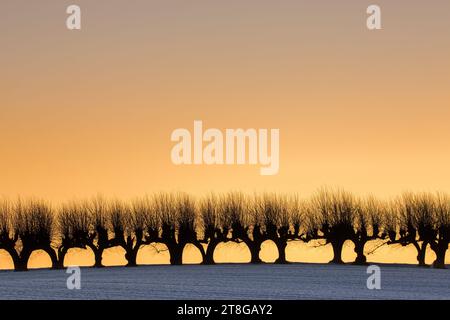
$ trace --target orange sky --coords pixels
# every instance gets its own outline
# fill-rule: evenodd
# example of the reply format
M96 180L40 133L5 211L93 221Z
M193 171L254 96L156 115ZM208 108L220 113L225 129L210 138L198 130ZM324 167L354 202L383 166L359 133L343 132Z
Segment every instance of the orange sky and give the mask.
M198 193L236 189L247 191L282 191L309 194L322 185L339 185L357 193L373 193L387 197L405 190L450 190L450 58L450 3L446 1L408 1L408 6L398 1L376 1L382 8L382 31L368 31L365 26L366 8L372 1L218 1L76 1L82 10L82 31L70 31L65 28L65 9L72 1L27 1L5 0L0 5L1 72L0 84L0 195L34 195L58 202L69 198L89 196L98 192L113 196L129 197L157 190L182 190ZM259 166L174 166L170 159L170 133L177 128L192 128L193 120L202 120L205 128L280 128L280 170L277 176L259 176Z

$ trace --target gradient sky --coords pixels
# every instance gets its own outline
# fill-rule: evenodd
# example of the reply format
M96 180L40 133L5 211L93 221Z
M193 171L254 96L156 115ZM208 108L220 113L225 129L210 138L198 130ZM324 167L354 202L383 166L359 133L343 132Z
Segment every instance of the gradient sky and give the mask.
M450 2L446 0L429 2L419 1L299 1L230 0L154 1L41 1L2 0L0 4L0 196L32 195L58 201L100 193L124 198L159 190L182 190L198 193L227 190L296 192L308 195L322 185L341 186L355 192L388 196L407 190L433 190L450 191L450 18ZM259 166L174 166L170 159L170 133L177 128L192 128L193 120L203 120L204 126L216 128L280 128L280 170L277 176L259 176ZM66 7L74 2L82 8L82 31L70 31L65 28ZM374 2L381 6L383 31L366 30L366 7Z

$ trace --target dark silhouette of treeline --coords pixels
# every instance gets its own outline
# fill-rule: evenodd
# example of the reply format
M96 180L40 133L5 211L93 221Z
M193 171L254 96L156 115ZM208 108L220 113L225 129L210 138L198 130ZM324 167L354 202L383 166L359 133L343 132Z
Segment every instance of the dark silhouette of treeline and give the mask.
M425 256L428 245L437 256L432 266L445 269L445 256L450 240L450 197L443 193L406 193L392 200L383 201L371 196L359 198L344 190L323 188L307 199L300 199L295 196L272 194L258 194L251 196L236 192L224 194L214 194L198 199L183 193L160 193L126 202L118 200L107 200L100 196L84 201L74 201L66 203L54 210L47 201L32 199L19 199L13 202L5 199L0 202L0 249L6 250L12 259L16 271L26 271L30 254L36 250L44 250L49 256L55 269L64 268L64 259L69 249L74 248L91 249L95 257L95 267L102 267L103 252L108 248L119 247L124 248L127 266L136 266L137 251L145 245L160 243L166 246L170 254L170 264L181 265L183 250L188 243L198 248L202 256L202 264L214 264L214 251L218 244L225 242L245 243L251 254L251 263L262 263L259 255L262 243L267 240L274 241L279 255L275 263L287 263L285 249L289 241L303 241L320 240L324 244L332 244L333 258L330 263L343 264L341 256L344 241L354 242L356 257L354 264L366 264L366 244L372 240L381 240L383 244L413 245L417 251L417 258L419 266L425 266Z

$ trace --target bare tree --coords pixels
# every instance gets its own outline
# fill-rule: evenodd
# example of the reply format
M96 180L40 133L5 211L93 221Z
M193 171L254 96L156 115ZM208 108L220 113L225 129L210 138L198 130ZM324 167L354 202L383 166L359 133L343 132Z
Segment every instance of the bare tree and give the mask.
M182 256L185 246L189 243L193 244L202 252L203 248L200 242L197 238L196 214L195 203L193 199L188 195L183 193L175 194L169 194L161 193L154 196L153 207L154 215L158 217L161 233L159 238L150 237L155 233L150 233L149 241L162 243L166 245L169 251L171 264L176 265L182 264Z
M398 201L394 200L389 200L386 204L386 211L383 217L383 223L385 231L388 240L387 244L393 244L397 243L397 241L401 223L400 219L399 210L395 209L398 207Z
M182 193L177 196L178 220L178 242L182 244L183 242L187 244L191 244L195 246L202 253L204 248L198 238L198 233L197 231L201 229L201 221L198 216L195 199L187 194Z
M64 259L69 249L76 248L86 249L86 245L89 241L91 234L90 230L91 218L87 210L84 210L83 205L75 201L74 201L61 205L57 219L59 234L61 242L58 248L58 268L64 268Z
M194 198L184 193L162 193L149 197L138 198L129 203L118 200L107 201L101 196L82 202L69 202L60 206L56 220L50 204L42 200L28 199L12 203L5 199L0 199L0 249L6 250L12 258L15 270L27 270L29 258L34 250L45 250L52 262L52 268L63 268L65 255L72 248L91 248L95 257L95 267L102 267L103 250L116 246L123 247L129 266L136 266L138 250L143 246L158 243L165 244L170 254L170 264L182 264L183 249L190 243L200 250L204 264L214 264L214 251L219 243L230 241L246 244L251 254L251 263L262 263L259 256L262 243L267 240L274 241L279 253L276 263L287 263L286 250L289 241L309 241L313 239L323 239L334 248L331 263L342 263L342 249L346 240L354 242L356 255L355 264L365 264L367 242L379 239L384 244L412 245L416 248L418 264L424 267L427 247L431 248L437 256L432 266L445 269L445 257L450 241L450 197L443 193L407 193L387 203L373 197L357 198L344 190L322 189L306 202L296 198L267 193L250 198L242 193L234 192L217 196L212 194L204 198L197 204Z
M343 246L346 240L351 240L354 235L353 223L356 210L356 202L352 194L342 190L338 190L334 191L323 188L312 198L312 208L311 217L314 231L310 233L310 237L317 239L325 239L327 244L331 243L333 250L333 259L329 262L341 264L343 263L341 256Z
M146 196L145 197L136 199L132 202L131 208L128 208L124 205L115 206L117 211L122 212L123 217L121 219L126 227L125 229L125 234L119 237L119 245L123 247L126 252L125 257L128 261L127 266L137 266L137 255L140 248L146 244L146 235L145 231L147 226L147 217L152 214L151 209L150 199Z
M167 200L161 199L167 197L163 194L158 194L151 197L146 196L142 201L141 204L135 207L134 211L141 210L143 215L145 228L144 242L147 246L161 241L160 235L161 231L161 222L160 211L164 206L160 203Z
M224 222L228 219L222 214L222 210L221 208L224 203L223 199L218 197L214 194L210 194L210 195L202 199L199 206L200 216L201 223L203 227L203 238L201 242L207 244L207 249L202 251L203 260L202 264L214 264L214 253L215 249L219 243L228 241L228 236L229 232L228 223Z
M31 199L25 202L20 199L16 202L15 209L14 232L19 236L21 244L21 248L19 256L19 262L17 270L23 271L27 269L28 260L32 252L36 250L43 250L48 254L51 260L53 268L58 268L58 260L55 250L51 247L54 219L52 210L49 204L41 200L35 200Z
M314 205L310 199L303 199L301 200L296 196L291 199L290 212L290 218L292 226L291 225L290 236L292 240L298 240L302 241L306 243L314 239L320 238L317 232L321 231L317 228L317 210Z
M434 201L432 195L425 193L416 195L412 193L405 193L400 197L393 201L391 205L391 210L393 214L398 216L398 238L394 239L390 236L390 240L389 244L401 244L402 246L413 245L417 251L417 258L419 266L426 266L425 260L427 247L434 238L436 233L433 220L434 218Z
M103 267L102 260L103 253L107 248L111 247L108 228L109 223L108 218L108 205L106 200L101 196L97 196L88 201L83 203L84 207L83 210L86 210L90 217L91 225L89 238L87 240L86 245L93 251L95 260L94 267L98 268Z
M222 228L231 229L231 240L237 243L245 242L251 254L251 263L260 263L262 262L259 256L262 242L266 240L266 239L263 233L261 222L257 214L251 208L251 203L245 195L239 192L229 192L223 199L221 207L221 215L225 224Z
M9 200L4 198L0 200L0 249L4 249L11 256L15 270L20 269L20 261L19 256L16 250L16 244L20 236L17 234L12 226L14 222L13 218L13 206Z
M355 246L354 250L357 255L354 264L365 264L367 260L364 251L367 242L376 239L385 239L386 235L382 231L382 222L387 210L386 204L377 199L372 196L370 196L364 199L360 199L355 205L356 210L355 211L353 224L354 228L354 233L351 239Z
M450 243L450 197L446 194L440 193L435 194L435 231L436 229L435 237L430 243L431 249L436 253L436 259L433 263L433 267L438 268L445 268L445 258L446 252Z
M182 264L182 250L181 245L178 244L176 235L177 229L178 220L177 213L176 197L172 194L167 194L161 193L154 196L154 204L153 208L155 213L159 218L161 227L161 236L157 241L166 245L169 251L170 255L170 264Z
M290 228L290 214L289 201L287 197L274 194L265 194L261 197L256 197L254 204L255 210L257 216L261 217L264 227L264 239L268 239L273 241L277 247L279 255L275 262L276 263L287 263L285 250L289 239L291 239Z
M125 250L125 257L127 261L127 267L138 266L136 261L138 251L144 244L145 217L150 211L147 198L137 199L133 202L132 208L124 202L116 199L109 204L108 211L109 220L114 237L109 240L110 244L110 247L119 246Z

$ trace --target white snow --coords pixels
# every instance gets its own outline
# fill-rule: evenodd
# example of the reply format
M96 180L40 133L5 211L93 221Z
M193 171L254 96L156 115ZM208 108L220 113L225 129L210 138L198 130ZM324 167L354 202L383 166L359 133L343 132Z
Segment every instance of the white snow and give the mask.
M186 265L178 266L158 265L140 266L135 268L117 267L109 267L100 269L88 268L81 268L81 290L67 290L66 281L70 275L63 270L36 269L25 272L0 271L0 299L450 299L450 269L440 270L429 268L422 268L412 265L379 264L381 271L381 290L368 290L366 284L367 278L366 267L349 265L309 264L292 264L285 265L263 264L259 265L241 264L222 264L210 266L198 265Z

